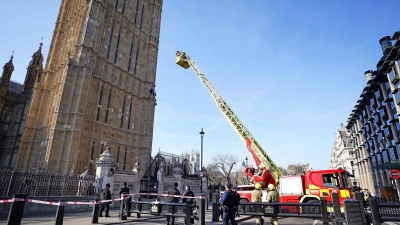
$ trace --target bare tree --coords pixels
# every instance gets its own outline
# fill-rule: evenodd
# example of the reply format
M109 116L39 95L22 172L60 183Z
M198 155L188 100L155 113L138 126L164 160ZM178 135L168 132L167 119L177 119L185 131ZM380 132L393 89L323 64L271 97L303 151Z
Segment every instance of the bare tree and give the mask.
M222 174L223 178L229 183L231 183L232 170L234 166L238 160L237 156L232 154L233 153L216 153L212 158L212 164L215 164L219 169Z
M213 184L218 184L224 178L222 173L220 171L218 165L212 162L212 163L207 164L206 167L207 175L210 183Z
M289 174L288 171L289 170L287 170L283 167L282 166L278 166L278 167L281 171L283 176L284 175L288 175Z

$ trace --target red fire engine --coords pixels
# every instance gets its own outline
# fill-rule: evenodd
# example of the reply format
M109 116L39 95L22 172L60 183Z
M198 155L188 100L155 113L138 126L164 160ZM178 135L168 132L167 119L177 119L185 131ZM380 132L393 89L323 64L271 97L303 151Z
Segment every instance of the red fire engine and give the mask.
M248 176L253 177L253 184L239 186L239 193L241 198L241 202L251 202L251 194L255 184L260 183L263 189L270 184L277 186L280 194L281 202L302 203L315 203L319 202L320 197L325 197L327 201L331 201L331 196L332 192L338 192L341 204L346 198L352 198L351 184L350 177L350 173L340 168L338 169L318 170L304 171L302 175L292 176L283 176L281 171L262 148L229 106L216 91L208 80L187 54L178 50L176 53L176 64L186 69L190 67L195 71L198 76L210 93L216 104L233 127L252 155L258 169L263 171L260 176L254 174L257 169L250 167L246 168L245 172ZM266 192L262 197L265 202Z

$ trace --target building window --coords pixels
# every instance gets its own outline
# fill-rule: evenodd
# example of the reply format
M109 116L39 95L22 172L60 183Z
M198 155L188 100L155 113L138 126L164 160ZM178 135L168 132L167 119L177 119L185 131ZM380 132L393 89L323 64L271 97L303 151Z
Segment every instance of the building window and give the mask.
M104 86L102 86L100 94L99 102L98 107L96 119L97 122L99 119L100 112L102 99L103 90Z
M126 164L127 153L127 149L126 147L124 157L124 161L123 170L125 170Z
M114 64L116 64L118 56L118 50L120 38L120 32L118 35L116 47L114 59Z
M112 41L113 31L114 27L112 27L111 30L109 40L107 51L106 59L108 60L109 58L110 49Z
M107 123L109 110L111 95L112 91L110 88L109 97L108 95L108 100L106 112L105 123Z
M142 26L143 19L144 13L144 3L142 6L141 18L140 21L140 27L139 27L141 30Z
M120 124L120 128L122 128L123 124L124 113L126 98L126 96L124 96L124 98L122 110L122 114Z
M137 14L138 12L139 0L137 0L136 5L134 16L134 20L133 23L136 24Z
M94 141L92 147L91 152L91 156L90 160L93 160L94 154L94 147L95 143Z
M122 16L124 14L125 4L126 4L126 0L124 0L122 10Z
M130 48L130 50L128 62L128 72L130 72L131 64L132 55L133 47L133 43L132 41Z
M139 45L137 48L135 62L134 71L134 75L136 75L136 73L138 65L138 61L139 49Z
M130 123L132 108L132 100L131 98L129 113L128 122L127 126L127 130L131 129L130 128Z
M118 7L118 4L119 0L116 0L115 9L119 8Z
M119 146L117 152L117 157L116 162L118 163L119 162L120 148Z

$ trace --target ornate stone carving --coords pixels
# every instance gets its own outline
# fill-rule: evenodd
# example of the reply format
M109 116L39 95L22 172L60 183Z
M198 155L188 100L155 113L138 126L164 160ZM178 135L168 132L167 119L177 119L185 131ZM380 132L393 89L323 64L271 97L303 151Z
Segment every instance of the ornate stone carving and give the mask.
M109 167L117 167L117 163L115 162L115 158L113 154L111 152L109 147L107 147L106 151L105 151L101 154L99 159L96 162L96 167L104 167L102 166Z

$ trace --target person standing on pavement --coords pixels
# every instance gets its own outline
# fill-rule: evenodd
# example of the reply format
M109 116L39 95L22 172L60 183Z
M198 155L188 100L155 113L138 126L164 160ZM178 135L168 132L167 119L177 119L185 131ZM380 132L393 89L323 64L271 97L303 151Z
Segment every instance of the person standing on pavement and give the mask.
M186 203L189 199L190 204L192 204L194 200L194 195L193 190L192 192L189 185L186 185L185 188L186 189L184 193L183 192L183 196L191 197L193 198L188 198L190 199L183 197L182 199L182 203ZM193 212L193 208L191 205L191 209L190 214L191 216L190 221L193 225L194 221Z
M252 192L252 202L257 202L261 203L262 202L262 198L263 194L261 190L261 185L262 184L258 183L255 185L255 189ZM263 225L264 223L264 218L263 220L262 216L257 216L256 219L256 224L259 225Z
M111 200L111 193L109 189L110 189L110 185L108 182L106 185L106 188L102 190L101 195L101 200ZM103 217L102 212L105 211L105 217L110 217L109 214L109 206L110 202L103 202L105 203L101 203L101 208L99 213L99 217Z
M279 193L275 190L275 186L273 184L269 184L268 187L269 192L268 190L267 199L266 197L267 202L272 203L276 202L280 202L280 200ZM270 222L271 224L275 225L279 225L278 218L276 217L271 217Z
M178 197L180 194L179 190L177 189L178 185L177 181L176 183L175 181L174 186L171 190L168 191L169 201L171 203L179 203L180 197ZM172 210L173 208L171 205L169 208L169 212L173 214L176 213L176 206L173 212ZM167 225L169 225L170 224L171 216L167 216ZM176 217L172 216L172 224L174 224L175 218Z
M228 183L225 185L226 189L220 201L221 206L223 210L223 225L227 225L230 220L230 225L237 225L237 223L235 219L235 206L239 204L239 199L238 199L236 194L231 190L232 186L232 185Z
M237 191L237 187L235 186L234 185L231 189L232 192L234 192L238 200L238 204L236 205L235 206L235 217L240 217L240 215L238 215L238 212L239 208L238 208L240 200L240 196L238 192Z
M127 183L125 182L123 182L123 187L121 189L119 193L122 198L126 201L126 208L125 208L127 211L127 216L130 216L131 204L132 197L130 196L129 195L129 188L127 187Z

